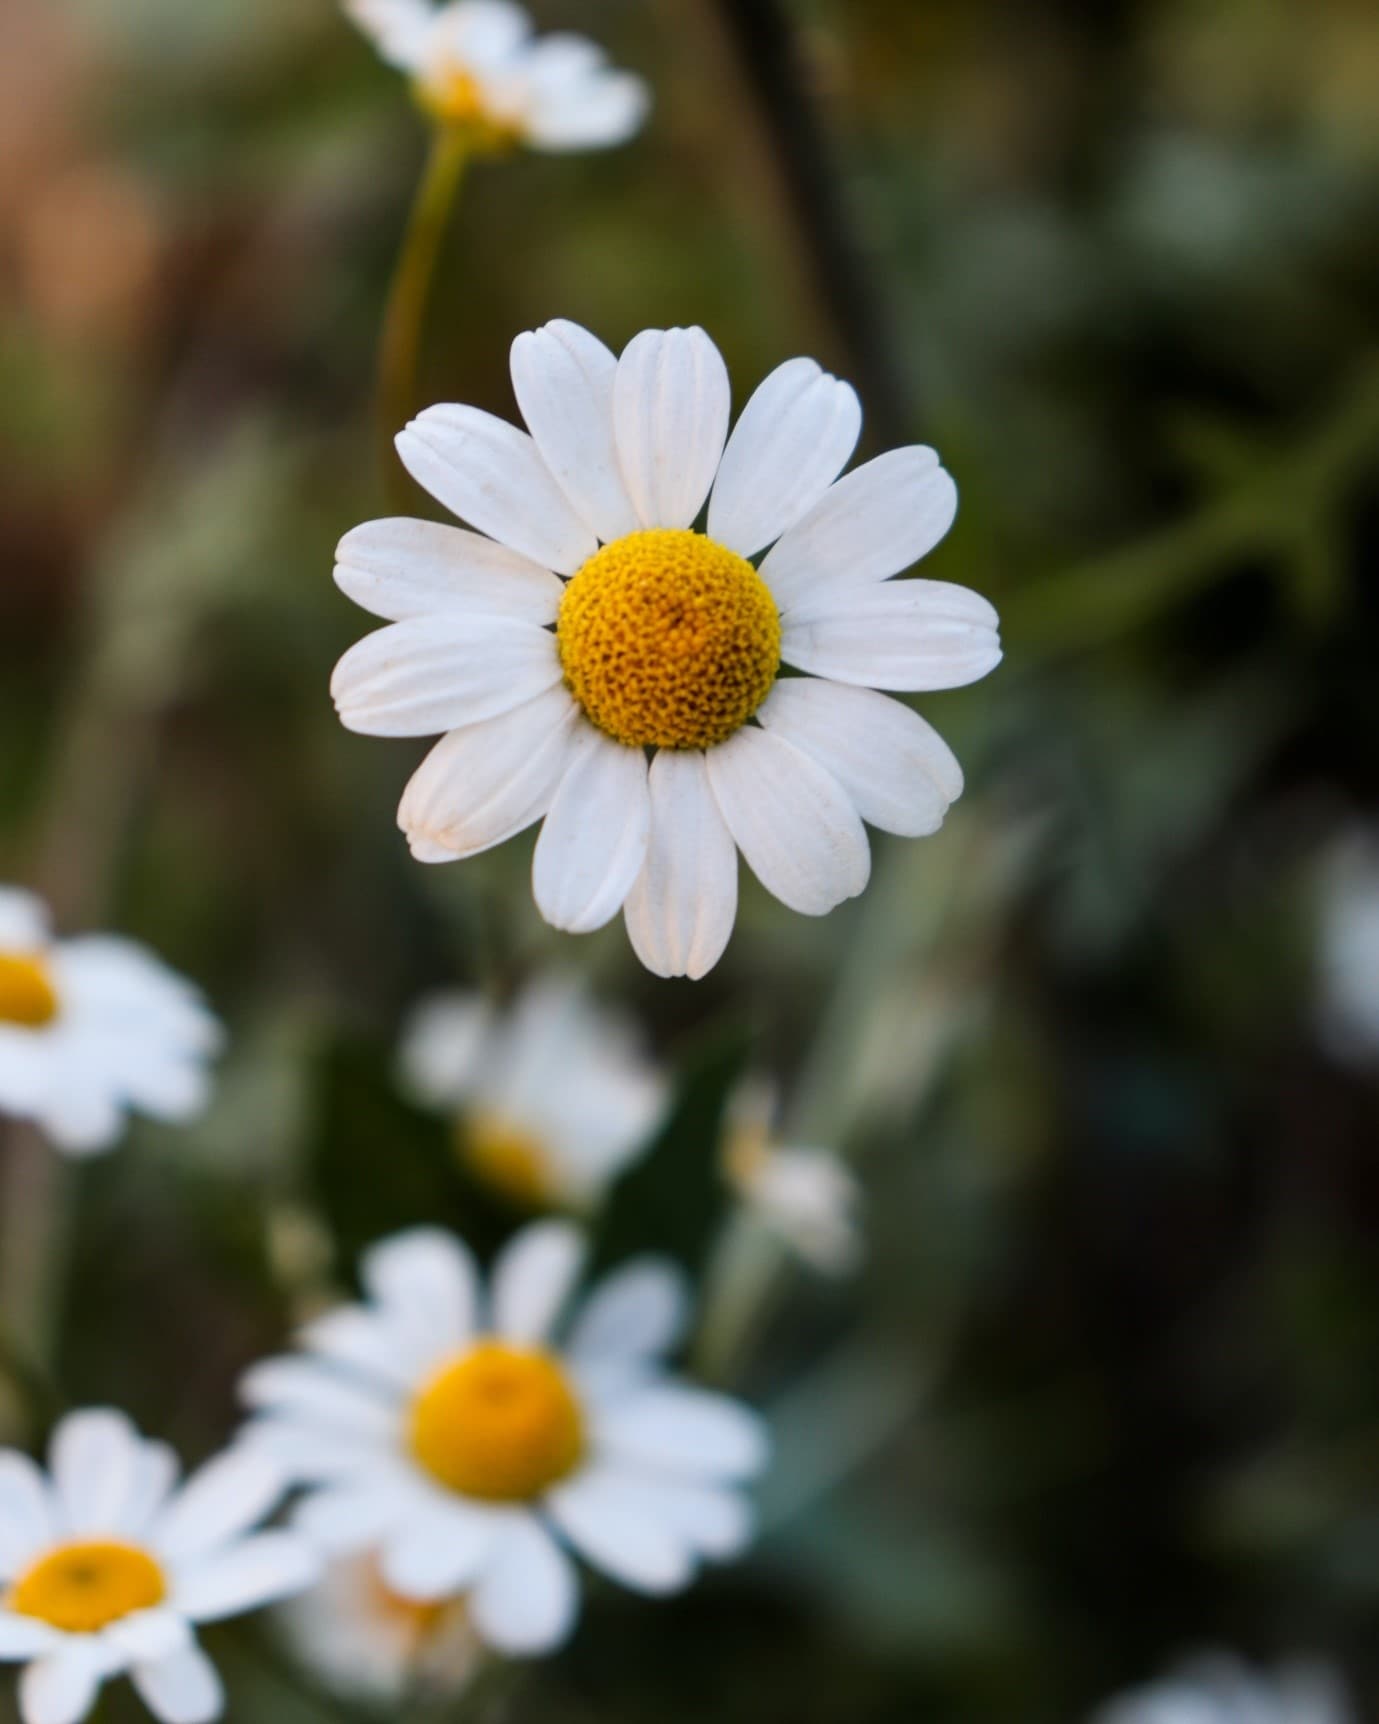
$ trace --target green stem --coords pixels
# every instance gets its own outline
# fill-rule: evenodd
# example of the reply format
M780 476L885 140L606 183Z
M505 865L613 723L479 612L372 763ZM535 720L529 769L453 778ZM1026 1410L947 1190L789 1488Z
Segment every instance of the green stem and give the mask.
M34 1127L18 1124L10 1130L3 1175L3 1201L0 1205L0 1312L3 1316L5 1340L14 1348L11 1363L22 1363L25 1388L46 1385L53 1379L72 1224L72 1169Z
M389 292L380 347L378 374L378 428L382 468L391 483L397 475L392 440L410 417L426 316L442 241L470 153L467 138L458 128L441 126L435 130L428 160L419 185Z

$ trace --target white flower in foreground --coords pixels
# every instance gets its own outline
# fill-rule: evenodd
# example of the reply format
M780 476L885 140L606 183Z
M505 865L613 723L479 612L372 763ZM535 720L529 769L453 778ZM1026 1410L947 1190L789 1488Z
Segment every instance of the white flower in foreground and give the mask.
M751 1214L819 1271L842 1275L855 1267L863 1251L857 1215L861 1192L854 1176L837 1155L825 1149L779 1145L773 1134L778 1102L772 1085L749 1079L732 1098L725 1123L723 1162L728 1181Z
M1347 1063L1365 1065L1379 1062L1379 844L1371 834L1352 834L1328 857L1322 870L1318 962L1318 1017L1320 1033L1332 1052Z
M30 1458L11 1449L0 1454L0 1659L27 1662L20 1683L20 1711L26 1724L74 1724L88 1713L104 1680L128 1673L142 1698L164 1724L194 1724L220 1716L223 1696L215 1669L196 1643L195 1625L240 1614L310 1585L320 1566L310 1546L294 1533L251 1531L282 1495L282 1474L265 1456L232 1450L211 1461L177 1489L177 1462L165 1444L143 1439L124 1414L92 1409L64 1417L51 1440L48 1477Z
M373 1558L358 1555L332 1563L317 1585L279 1607L276 1618L297 1656L324 1686L346 1698L385 1703L424 1694L437 1698L456 1695L466 1687L480 1663L483 1649L460 1598L425 1604L405 1599L386 1585Z
M573 151L606 147L626 141L640 128L649 107L648 89L637 76L610 68L600 47L582 37L563 32L533 39L532 21L524 9L508 0L456 0L437 6L430 0L346 0L347 13L373 40L382 58L410 77L420 105L441 124L462 129L471 148L496 152L521 144L545 151Z
M0 1111L35 1121L60 1148L74 1155L91 1155L111 1148L123 1132L127 1111L141 1112L165 1121L185 1121L204 1109L208 1094L207 1062L221 1044L221 1029L196 990L138 944L115 936L98 935L57 942L52 938L46 909L36 897L12 888L0 888Z
M702 1560L734 1556L750 1538L750 1513L738 1486L764 1465L767 1444L758 1418L730 1399L669 1380L661 1363L687 1319L686 1298L679 1274L665 1264L644 1260L611 1275L585 1299L560 1347L551 1336L582 1268L582 1235L566 1223L543 1222L521 1231L497 1260L485 1293L469 1250L448 1234L426 1228L394 1237L367 1252L361 1269L370 1304L345 1307L306 1328L307 1357L269 1360L246 1375L244 1397L260 1412L245 1433L302 1482L320 1487L298 1509L299 1527L331 1554L374 1549L385 1584L405 1598L429 1601L467 1593L471 1623L488 1644L514 1655L545 1653L569 1636L578 1612L578 1580L566 1543L607 1574L638 1591L663 1595L687 1586Z
M642 1055L630 1023L597 1005L576 980L548 977L528 986L507 1011L498 1012L478 995L443 994L421 1004L404 1030L400 1059L405 1082L418 1101L456 1116L456 1147L465 1164L484 1181L523 1205L589 1209L611 1182L647 1147L666 1104L667 1084Z
M1117 1697L1098 1711L1092 1724L1352 1724L1355 1717L1337 1675L1324 1665L1301 1661L1282 1667L1275 1675L1257 1674L1231 1654L1213 1653L1187 1663L1165 1679Z
M861 431L855 392L804 358L781 365L751 397L729 438L729 379L720 353L701 329L643 332L618 359L584 329L562 321L516 339L512 378L531 435L470 406L433 406L398 435L398 453L413 476L476 532L404 518L368 523L340 543L335 579L353 600L390 621L342 658L331 687L345 725L378 736L445 734L406 787L398 818L417 859L436 863L476 855L544 818L532 868L535 902L550 924L573 933L593 931L622 911L637 955L656 974L702 976L721 956L736 918L738 849L766 888L797 912L818 916L865 889L871 864L864 822L911 837L934 832L963 786L959 764L935 731L909 708L874 691L951 689L983 677L1000 659L995 610L973 591L933 580L892 580L942 539L956 514L956 488L930 448L894 450L839 479ZM693 529L707 498L707 532Z

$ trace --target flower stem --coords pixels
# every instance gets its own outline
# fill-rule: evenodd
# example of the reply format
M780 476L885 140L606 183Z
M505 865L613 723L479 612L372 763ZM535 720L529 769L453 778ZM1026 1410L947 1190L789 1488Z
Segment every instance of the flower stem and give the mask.
M5 1339L15 1348L14 1362L22 1361L26 1388L49 1383L55 1375L55 1355L60 1323L72 1215L71 1168L34 1127L15 1123L7 1134L0 1227L0 1311L4 1315Z
M416 194L389 292L379 353L378 380L378 431L382 469L391 484L398 477L392 440L411 414L423 333L436 266L445 231L469 156L468 140L459 128L440 126L434 132L430 153Z

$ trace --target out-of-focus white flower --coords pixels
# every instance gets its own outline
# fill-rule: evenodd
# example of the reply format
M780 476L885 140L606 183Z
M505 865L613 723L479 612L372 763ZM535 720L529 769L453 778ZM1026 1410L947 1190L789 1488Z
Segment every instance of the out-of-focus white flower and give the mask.
M121 1136L129 1110L180 1123L202 1111L208 1097L208 1061L221 1044L221 1030L198 991L138 944L109 934L54 941L46 909L33 894L0 887L0 1111L35 1121L61 1149L76 1156L108 1151Z
M1318 1025L1323 1038L1336 1057L1353 1064L1379 1063L1379 838L1352 835L1328 857L1321 875L1318 968Z
M581 1271L585 1250L579 1230L558 1221L523 1229L500 1255L484 1290L470 1251L444 1231L416 1230L385 1241L365 1255L361 1272L370 1304L341 1308L305 1329L308 1356L267 1361L247 1373L243 1395L259 1412L244 1434L314 1491L297 1510L300 1529L332 1554L374 1549L385 1584L409 1600L434 1601L466 1594L470 1619L484 1641L514 1656L544 1653L567 1638L577 1618L579 1587L567 1543L612 1578L649 1595L675 1592L691 1582L701 1562L734 1556L750 1537L751 1514L739 1487L765 1464L768 1442L758 1417L733 1400L668 1379L662 1361L686 1324L687 1296L681 1277L667 1264L645 1259L612 1274L586 1298L558 1349L551 1337Z
M281 1606L276 1617L295 1653L324 1686L346 1698L384 1704L422 1693L437 1699L458 1694L466 1687L482 1658L482 1646L460 1598L425 1604L406 1599L387 1586L371 1556L353 1556L331 1563L317 1585Z
M843 1274L854 1268L862 1254L862 1241L856 1213L861 1196L857 1181L838 1156L827 1149L781 1145L773 1136L778 1107L774 1086L756 1078L740 1085L729 1106L725 1127L723 1163L729 1183L752 1214L814 1267L828 1274Z
M513 385L530 434L469 406L427 409L397 437L399 456L415 479L476 532L409 519L368 522L339 546L335 580L352 599L391 623L352 647L336 668L331 691L346 726L378 737L445 734L407 785L398 818L417 859L434 863L470 857L543 820L532 867L535 903L553 927L585 934L622 912L637 956L656 974L703 976L721 957L736 918L739 850L768 891L801 914L821 915L865 889L871 866L865 823L912 837L936 832L964 781L953 752L916 712L878 692L952 689L984 677L1001 659L995 609L972 590L936 580L894 579L942 540L956 513L956 488L931 448L900 448L840 477L860 435L861 411L854 391L802 357L777 368L749 399L730 437L730 383L722 356L702 329L646 330L617 357L578 325L560 321L518 337L512 352Z
M535 38L528 13L510 0L455 0L436 6L429 0L345 0L346 12L374 42L382 58L409 76L421 106L442 124L462 129L472 149L497 152L521 144L540 150L565 152L608 147L625 141L640 129L650 105L647 87L636 75L610 68L600 47L581 36L563 32Z
M1338 1675L1322 1663L1298 1661L1284 1666L1275 1674L1256 1673L1231 1654L1211 1653L1191 1661L1161 1680L1113 1699L1097 1712L1092 1724L1354 1724L1355 1718Z
M522 1205L583 1210L593 1206L611 1181L647 1146L668 1099L665 1078L642 1056L632 1024L598 1005L575 979L551 977L530 984L507 1011L499 1012L477 995L445 994L421 1003L403 1032L401 1062L405 1083L421 1102L456 1116L456 1143L463 1160L482 1179Z
M123 1413L100 1409L72 1413L59 1423L51 1444L48 1475L19 1451L0 1451L0 1658L27 1664L20 1681L20 1708L25 1724L76 1724L90 1709L104 1680L128 1673L145 1703L164 1724L197 1724L220 1716L223 1696L216 1670L196 1643L195 1626L247 1612L312 1584L320 1564L308 1543L292 1532L252 1532L283 1494L282 1473L266 1456L233 1449L206 1464L177 1490L177 1462L165 1444L143 1439Z

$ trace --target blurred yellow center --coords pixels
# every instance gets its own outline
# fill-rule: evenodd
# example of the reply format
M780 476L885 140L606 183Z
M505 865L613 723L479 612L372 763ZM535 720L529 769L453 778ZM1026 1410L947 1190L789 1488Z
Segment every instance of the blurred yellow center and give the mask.
M0 1021L35 1028L44 1026L57 1015L58 997L46 962L38 955L0 952Z
M3 1603L11 1611L42 1620L67 1633L93 1633L132 1613L158 1605L167 1595L162 1569L143 1549L115 1541L72 1542L51 1551L31 1567L13 1585Z
M506 152L521 142L523 128L515 121L497 116L488 105L482 85L472 73L462 67L450 66L420 81L416 87L417 97L422 107L438 121L464 133L467 145L477 153L497 154Z
M435 1479L460 1494L485 1500L514 1502L533 1499L576 1467L583 1450L583 1418L576 1398L559 1364L544 1352L487 1340L478 1343L444 1367L417 1395L410 1413L410 1445L415 1458Z
M780 664L780 616L766 584L748 561L706 536L687 530L650 530L630 534L603 547L578 570L566 587L558 616L557 641L566 684L593 724L622 744L680 749L707 749L725 741L753 715L771 689Z
M538 1208L552 1196L549 1157L540 1139L496 1113L476 1108L458 1125L458 1145L461 1159L478 1178L520 1205Z
M387 1585L373 1559L365 1559L367 1566L366 1581L368 1602L377 1620L402 1632L415 1643L422 1642L438 1629L455 1604L453 1600L425 1603L405 1598Z

